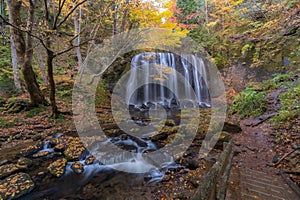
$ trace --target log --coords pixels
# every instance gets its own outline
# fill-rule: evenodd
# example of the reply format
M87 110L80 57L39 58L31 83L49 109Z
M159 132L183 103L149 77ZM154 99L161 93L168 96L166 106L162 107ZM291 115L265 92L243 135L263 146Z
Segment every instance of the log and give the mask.
M296 148L291 151L287 153L283 156L275 163L274 162L273 166L276 166L281 163L284 159L290 155L295 152L295 151L300 149L300 147L298 147Z

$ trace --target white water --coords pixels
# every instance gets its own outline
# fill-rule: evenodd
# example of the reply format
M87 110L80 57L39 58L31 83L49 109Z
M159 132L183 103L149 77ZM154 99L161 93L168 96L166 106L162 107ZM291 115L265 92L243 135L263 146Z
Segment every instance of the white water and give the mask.
M91 152L92 155L97 155L99 148L109 142L113 142L115 145L120 144L127 146L132 146L137 149L132 151L136 157L128 159L130 151L126 153L126 151L122 154L115 155L114 157L109 157L107 158L103 157L104 160L96 160L91 164L86 166L85 161L90 155L88 155L80 160L78 161L84 165L84 172L80 175L81 179L80 181L84 182L94 175L98 173L108 171L114 169L126 171L135 171L135 173L140 173L145 174L142 172L150 171L144 175L150 179L148 183L153 182L161 181L163 178L166 170L170 168L174 168L181 167L175 163L173 158L168 155L165 156L166 160L168 160L159 167L155 163L151 163L151 161L147 160L143 157L143 152L151 150L157 150L156 145L150 140L146 140L139 138L135 138L144 144L146 144L145 146L141 146L136 142L129 138L125 139L121 139L121 136L105 140L102 145L95 147L94 152ZM43 149L39 151L41 152L47 151L53 154L54 150L49 144L49 141L44 141ZM74 173L71 167L74 162L68 162L66 168L64 177ZM114 164L104 165L102 163L112 163ZM61 137L62 135L56 136Z
M171 107L171 105L178 104L178 96L184 95L183 101L187 102L191 102L194 106L197 105L208 107L210 107L210 99L206 69L204 62L202 59L192 55L181 55L179 56L172 53L154 53L146 52L135 56L132 60L131 65L130 77L127 83L126 100L127 104L138 106L153 104L159 104L164 106ZM159 84L144 84L140 87L139 83L149 83L151 79L156 81ZM184 77L185 81L179 81L178 73ZM196 99L192 97L194 92ZM184 104L184 102L179 102L179 104ZM131 91L135 91L133 95ZM184 84L179 86L178 84Z

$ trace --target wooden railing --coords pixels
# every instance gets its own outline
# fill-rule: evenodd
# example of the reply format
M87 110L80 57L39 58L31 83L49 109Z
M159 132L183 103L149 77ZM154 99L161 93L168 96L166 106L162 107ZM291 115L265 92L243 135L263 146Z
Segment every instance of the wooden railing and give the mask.
M205 177L203 182L197 189L194 195L191 199L194 200L224 200L226 196L226 191L229 175L231 168L233 155L232 144L232 138L230 138L228 142L224 142L224 146L223 151L220 156L216 163L212 166Z

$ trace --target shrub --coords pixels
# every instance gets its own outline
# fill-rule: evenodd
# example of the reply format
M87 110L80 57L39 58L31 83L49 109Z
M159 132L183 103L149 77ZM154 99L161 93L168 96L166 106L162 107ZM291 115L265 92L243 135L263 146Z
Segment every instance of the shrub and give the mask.
M247 88L243 91L236 97L232 103L229 113L229 114L233 114L235 113L239 114L242 118L250 116L257 116L263 114L266 110L266 98L265 100L266 91L258 91L253 88L249 87L251 88Z
M279 125L280 124L284 122L290 121L300 115L300 84L298 84L294 87L289 88L287 92L278 96L281 102L281 107L278 114L273 118L274 123Z

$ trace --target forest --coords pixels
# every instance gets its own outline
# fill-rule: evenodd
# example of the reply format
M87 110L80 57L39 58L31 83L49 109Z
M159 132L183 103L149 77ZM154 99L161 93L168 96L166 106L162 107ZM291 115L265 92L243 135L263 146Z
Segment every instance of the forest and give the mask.
M1 0L0 7L0 199L181 199L230 199L234 200L253 199L300 199L300 48L300 2L296 0L62 0Z

